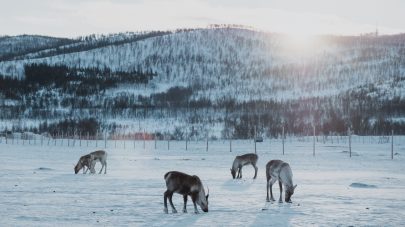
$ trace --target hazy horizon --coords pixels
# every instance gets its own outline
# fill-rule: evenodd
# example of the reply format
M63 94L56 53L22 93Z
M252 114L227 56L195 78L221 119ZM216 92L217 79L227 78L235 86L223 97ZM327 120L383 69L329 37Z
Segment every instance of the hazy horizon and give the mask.
M405 32L405 22L402 11L405 7L405 1L395 0L384 1L380 0L359 0L354 2L347 0L338 1L332 0L286 1L276 0L272 1L258 0L253 1L235 0L174 0L170 1L164 0L134 0L40 0L36 1L22 0L7 1L0 0L0 22L1 28L0 35L12 35L31 34L62 37L74 37L91 34L113 33L129 31L162 30L171 30L179 28L197 28L206 27L210 24L237 24L251 26L261 31L299 35L329 34L334 35L356 35L373 32L378 28L379 34L396 34Z

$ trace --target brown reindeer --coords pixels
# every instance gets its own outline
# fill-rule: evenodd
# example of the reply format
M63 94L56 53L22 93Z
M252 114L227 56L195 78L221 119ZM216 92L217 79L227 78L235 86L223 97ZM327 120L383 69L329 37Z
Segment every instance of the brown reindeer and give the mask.
M207 195L206 195L201 181L198 176L193 175L193 176L180 172L175 171L171 171L163 175L166 183L167 189L164 193L164 212L168 214L167 201L168 197L170 204L172 208L172 213L178 213L174 206L172 202L172 197L175 192L179 194L183 195L184 203L183 212L187 213L186 207L187 201L187 197L190 196L193 202L194 206L194 211L197 215L198 211L196 205L197 203L204 212L208 212L208 204L209 190Z
M253 153L250 153L239 156L236 156L233 163L232 168L230 169L233 179L238 178L242 178L242 167L246 165L250 164L254 167L255 171L255 174L253 179L256 179L258 169L256 165L258 158L259 157L255 154ZM237 176L235 176L237 171Z
M107 154L104 150L99 150L80 157L79 161L78 162L74 168L75 174L77 174L83 167L83 174L87 173L88 169L93 174L95 173L95 169L94 169L96 162L100 162L102 166L102 167L99 172L99 175L102 171L104 167L104 174L106 174L107 164L106 160L107 158Z
M280 160L272 160L267 163L266 167L267 187L266 186L267 196L266 200L268 203L271 199L271 201L276 201L273 197L272 190L272 186L277 180L279 181L280 195L279 199L279 203L282 203L282 192L283 184L285 187L285 202L290 203L291 203L291 197L294 193L294 191L297 185L293 186L293 182L292 179L293 175L290 167L289 164ZM271 196L269 200L269 188L270 190L270 194Z

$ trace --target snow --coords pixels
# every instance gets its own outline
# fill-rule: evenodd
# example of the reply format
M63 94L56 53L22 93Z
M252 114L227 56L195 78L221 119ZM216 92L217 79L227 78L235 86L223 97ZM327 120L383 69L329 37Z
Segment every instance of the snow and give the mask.
M144 72L153 71L157 76L151 81L157 89L144 89L147 95L176 86L202 87L196 90L191 99L208 98L213 101L231 97L238 101L259 100L285 100L316 97L331 97L340 95L347 91L367 88L371 84L379 84L378 89L374 94L372 90L369 95L383 98L403 97L403 88L404 66L396 63L399 58L402 38L389 45L384 37L375 40L375 45L360 37L345 37L352 41L344 44L336 37L330 40L319 37L315 47L308 52L298 52L284 46L292 46L282 35L239 29L199 29L190 31L169 34L116 45L114 35L105 36L106 40L110 40L110 45L83 51L33 59L25 58L20 60L0 62L0 75L24 78L24 64L42 63L72 67L109 68L113 71L125 71L130 72L139 69ZM117 38L124 40L131 37L135 37L138 33L118 34ZM142 89L134 85L128 93L142 94ZM115 94L129 86L125 86L120 89L108 91L108 94ZM86 45L82 42L66 45Z
M243 180L233 180L229 170L235 156L254 151L254 143L250 141L232 141L232 152L229 152L229 141L210 141L207 153L205 141L190 141L186 152L184 141L171 141L169 151L166 141L157 141L157 149L154 148L154 141L146 141L144 150L142 141L130 142L116 141L108 141L106 149L103 141L91 141L75 142L75 147L67 146L67 140L61 141L45 140L42 146L40 141L26 143L2 139L0 143L0 183L0 211L1 215L0 226L185 226L388 226L405 226L405 168L403 155L405 151L405 138L397 136L394 140L394 152L398 154L391 160L390 152L391 144L362 143L371 140L354 137L352 143L352 151L359 155L349 158L347 143L328 142L324 144L320 142L316 144L316 156L312 157L312 140L308 139L299 141L295 138L286 139L284 156L281 151L281 140L266 140L262 143L257 143L258 163L259 170L257 180L252 179L255 170L250 166L243 167ZM194 214L190 198L187 215L181 212L183 201L182 197L176 193L173 197L173 201L179 213L173 215L169 206L169 214L163 214L163 194L165 187L163 176L169 170L176 170L198 175L210 192L208 213ZM272 159L281 159L291 164L294 183L298 185L292 198L293 204L265 203L266 195L265 164ZM93 175L74 174L73 167L80 156L100 148L108 152L108 165L107 174ZM278 200L279 192L277 182L273 187L274 196ZM98 162L96 170L101 168Z

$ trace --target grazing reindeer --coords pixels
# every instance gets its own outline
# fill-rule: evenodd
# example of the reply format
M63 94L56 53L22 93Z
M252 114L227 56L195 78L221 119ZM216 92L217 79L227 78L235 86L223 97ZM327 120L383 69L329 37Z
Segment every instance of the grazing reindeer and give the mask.
M168 197L170 204L172 208L172 213L178 213L174 206L172 202L172 197L174 192L178 193L183 195L184 203L183 212L187 213L186 207L187 201L187 196L190 196L193 202L194 206L194 211L197 215L198 211L196 205L197 203L204 212L208 212L208 205L209 189L207 195L206 195L201 181L198 176L193 175L193 176L188 175L184 173L175 171L170 171L163 176L166 182L167 189L164 193L164 212L168 214L167 201Z
M74 169L76 175L83 167L83 174L87 173L89 169L92 174L96 173L94 168L97 161L101 162L102 167L99 172L99 175L102 171L104 167L104 174L106 174L107 164L106 160L107 158L107 154L104 150L99 150L88 154L80 157L80 158Z
M271 201L275 201L273 197L272 190L272 186L277 180L279 181L280 193L279 203L282 203L282 185L286 186L285 187L285 202L290 203L291 203L291 196L292 196L297 185L293 186L293 182L292 179L293 175L290 167L289 164L280 160L272 160L267 163L266 168L267 186L266 188L267 192L267 196L266 200L268 203L271 199ZM269 200L269 187L270 189L270 194L271 196Z
M250 153L239 156L236 156L231 169L230 169L233 179L235 179L236 172L238 172L238 176L237 174L236 178L242 178L242 167L246 165L250 164L254 167L255 171L255 174L253 179L256 179L258 169L256 165L258 158L259 157L255 154L253 153Z
M81 170L79 169L83 169L83 174L86 174L89 169L91 173L94 174L95 172L94 167L92 170L92 158L90 154L86 154L88 155L81 156L78 162L74 168L76 174Z

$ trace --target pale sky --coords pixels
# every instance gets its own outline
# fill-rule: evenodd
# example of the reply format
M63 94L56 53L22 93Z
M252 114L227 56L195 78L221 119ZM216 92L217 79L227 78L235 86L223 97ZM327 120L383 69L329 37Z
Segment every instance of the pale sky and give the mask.
M303 34L320 34L357 35L361 33L372 32L378 27L380 33L388 34L397 33L405 33L405 0L263 0L0 0L0 35L36 34L65 37L73 37L95 33L111 33L129 31L133 31L198 27L206 27L210 24L239 24L251 26L260 30L282 33Z

